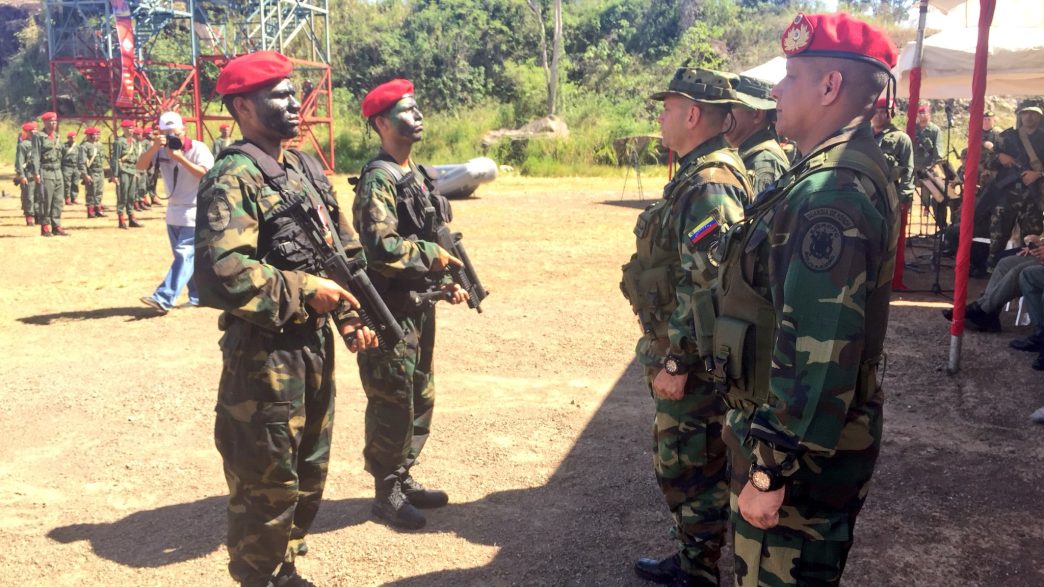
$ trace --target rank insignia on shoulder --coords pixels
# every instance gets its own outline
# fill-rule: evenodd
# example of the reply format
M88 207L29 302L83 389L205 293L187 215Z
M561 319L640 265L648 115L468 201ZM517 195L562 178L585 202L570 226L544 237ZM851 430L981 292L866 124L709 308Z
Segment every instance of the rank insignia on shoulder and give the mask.
M712 214L707 217L691 230L687 234L691 246L694 246L707 236L715 233L720 226L716 215Z

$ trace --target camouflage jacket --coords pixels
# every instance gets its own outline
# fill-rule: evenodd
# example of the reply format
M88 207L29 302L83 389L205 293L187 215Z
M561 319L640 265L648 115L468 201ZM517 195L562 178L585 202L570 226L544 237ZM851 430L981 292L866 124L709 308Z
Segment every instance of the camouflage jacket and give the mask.
M267 183L259 169L250 158L239 153L229 153L218 160L202 179L198 190L195 243L196 254L194 275L202 304L224 310L228 314L248 321L270 331L280 331L284 326L307 323L312 311L306 304L316 290L316 277L300 269L279 268L262 259L262 250L272 250L270 239L278 221L267 215L284 200L279 191ZM312 201L325 203L346 252L351 257L359 252L359 243L334 196L323 199L307 177L302 163L289 152L284 152L283 162L289 190L307 195Z
M941 132L939 127L932 122L928 122L925 128L921 128L915 125L916 131L913 143L914 151L914 160L916 169L926 169L930 167L937 161L944 157L940 136Z
M37 174L37 169L34 165L32 156L33 146L33 140L31 135L20 135L16 146L15 167L15 173L16 177L20 177L31 178Z
M890 123L882 131L874 135L882 152L893 167L893 174L900 203L905 204L912 202L914 194L914 160L912 142L906 133Z
M138 153L135 142L121 136L115 139L112 144L110 162L110 169L113 177L117 177L118 173L129 174L136 174L136 164Z
M62 161L62 144L56 135L49 136L42 132L36 132L33 137L33 141L32 158L34 167L38 173L42 170L46 169L55 170L60 170Z
M103 163L104 159L101 155L101 143L92 143L86 140L78 146L78 151L77 168L80 174L88 174L92 176L96 176L104 173L104 168Z
M1011 128L1003 131L1000 135L998 143L995 148L996 153L1004 153L1014 158L1018 165L1029 169L1030 159L1016 128ZM1029 135L1029 141L1040 161L1044 163L1044 127L1040 127L1033 133ZM999 160L995 166L1000 167Z
M770 129L763 129L750 137L739 146L739 152L752 183L752 190L755 195L759 194L777 180L786 170L790 166L790 162L786 154L776 140L775 134Z
M679 268L672 272L673 300L666 300L665 309L673 308L666 317L667 351L676 356L686 365L699 363L701 349L698 348L694 317L697 292L710 293L717 284L717 267L710 262L711 248L722 231L743 218L743 208L750 196L735 175L743 176L746 172L735 150L729 148L721 135L702 144L681 158L677 172L664 189L664 199L650 206L639 218L635 231L638 241L637 261L647 265L642 257L657 256L656 250L676 252L677 257L670 262ZM647 365L659 364L664 357L662 345L658 345L654 334L646 334L638 342L636 353L641 363ZM718 166L699 168L716 151L730 151L737 165L734 171ZM643 243L646 226L657 230L651 238L661 242ZM653 252L643 254L643 250L652 247ZM660 330L660 326L654 325L653 330Z
M395 179L385 169L371 168L360 177L353 206L353 225L359 236L370 270L391 279L416 279L425 277L430 271L434 260L438 255L438 244L409 234L400 234L399 201ZM432 196L419 168L411 159L408 170L413 172L413 177L426 197ZM377 158L394 163L393 159L382 150Z
M890 293L898 228L898 199L892 189L880 194L868 177L848 168L815 171L817 147L782 178L786 192L757 212L742 262L753 277L752 287L774 306L776 330L772 355L755 359L771 361L768 403L755 408L749 429L757 462L770 467L791 463L790 475L801 465L792 456L830 457L841 443L861 442L867 431L865 398L855 398L863 363L880 358L863 356L874 341L882 342L888 319L887 297ZM881 157L868 123L834 136L845 142L844 149L854 149Z

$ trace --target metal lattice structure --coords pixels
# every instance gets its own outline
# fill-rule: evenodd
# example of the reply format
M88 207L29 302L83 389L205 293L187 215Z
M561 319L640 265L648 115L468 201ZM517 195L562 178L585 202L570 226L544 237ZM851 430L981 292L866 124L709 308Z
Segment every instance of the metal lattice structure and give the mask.
M220 122L234 122L222 107L214 88L219 69L235 56L259 50L277 50L288 56L295 63L294 79L302 104L302 134L289 145L317 153L329 171L334 167L328 1L274 0L140 0L45 0L42 16L46 25L50 66L52 107L66 119L110 127L115 132L121 120L132 119L149 127L162 111L173 110L181 113L191 134L198 140L210 139Z

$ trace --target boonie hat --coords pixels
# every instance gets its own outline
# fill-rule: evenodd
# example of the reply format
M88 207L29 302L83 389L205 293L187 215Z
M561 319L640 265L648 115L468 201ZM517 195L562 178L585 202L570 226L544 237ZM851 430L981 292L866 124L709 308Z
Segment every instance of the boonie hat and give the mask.
M1024 112L1034 112L1040 115L1044 116L1044 109L1042 109L1040 102L1034 99L1025 99L1019 103L1017 111L1018 115Z
M682 67L678 69L668 85L668 89L649 96L650 100L663 101L668 95L677 95L699 102L717 104L744 104L739 99L737 93L730 80L736 76L718 71L706 69Z
M776 108L776 103L771 93L774 85L770 82L744 75L739 75L734 81L734 85L738 96L739 101L748 107L757 110L772 110Z

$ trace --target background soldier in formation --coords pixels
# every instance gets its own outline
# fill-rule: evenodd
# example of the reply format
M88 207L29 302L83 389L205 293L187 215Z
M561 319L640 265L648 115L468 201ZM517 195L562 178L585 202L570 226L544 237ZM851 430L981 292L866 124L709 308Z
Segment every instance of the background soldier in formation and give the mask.
M715 329L715 377L728 391L727 441L731 460L736 582L741 585L838 585L853 538L855 519L863 504L881 444L883 392L878 380L887 323L898 223L898 200L884 159L866 122L896 63L896 49L882 32L845 14L798 16L784 33L782 43L787 56L787 76L775 88L778 132L792 138L805 156L781 178L778 189L750 213L749 220L731 230L724 240L719 317Z
M58 122L56 112L46 112L40 117L44 124L43 130L33 135L32 157L39 193L37 204L36 222L41 226L41 235L48 237L53 235L68 236L67 232L61 225L61 217L64 204L64 182L62 174L62 146L57 133Z
M77 165L79 174L82 179L85 190L85 201L87 208L87 218L104 217L101 201L104 189L104 159L99 142L100 130L95 127L89 127L84 131L86 137L84 142L80 144Z
M900 225L896 257L898 259L904 259L907 220L914 196L914 159L912 142L906 132L897 128L892 122L895 106L894 101L879 97L875 104L875 112L871 119L871 126L878 145L891 167L891 174L894 181L900 204ZM903 290L907 289L903 281L904 267L897 263L893 279L893 290Z
M147 197L149 176L151 172L151 168L144 169L136 169L134 201L133 208L138 211L143 211L151 208L151 200ZM144 127L135 127L133 132L134 140L134 145L135 161L145 152L148 150L152 142L152 138Z
M638 577L666 585L718 585L717 563L725 537L728 510L727 457L721 434L724 410L707 369L713 332L714 306L711 292L718 278L709 253L721 230L741 220L751 196L746 171L736 151L729 148L721 132L730 108L739 101L727 74L709 70L680 68L665 90L649 97L664 102L659 120L664 145L680 154L679 169L664 191L664 198L646 209L639 217L635 230L638 250L624 267L621 288L639 319L643 334L635 349L655 402L654 435L654 470L675 524L671 532L678 552L663 559L639 559L634 566Z
M407 336L393 349L359 352L358 361L361 381L367 397L364 455L366 470L375 477L375 498L372 509L375 518L400 528L415 529L425 526L426 520L417 508L438 508L448 504L448 496L442 491L428 490L410 474L429 436L435 401L433 358L436 327L434 305L410 303L410 293L441 288L450 303L457 304L468 300L468 294L450 281L444 270L463 264L436 243L436 231L450 220L449 202L435 191L429 177L411 158L412 146L423 138L423 117L413 96L413 84L399 78L376 87L362 100L362 113L381 140L381 151L362 169L353 206L353 221L368 260L370 278Z
M19 136L16 147L15 166L15 181L20 189L22 211L27 227L35 224L37 188L36 180L37 172L33 164L32 154L33 136L37 125L33 122L27 122L22 125L22 132Z
M732 147L738 148L752 186L752 192L755 196L761 193L776 181L790 165L789 159L779 144L775 130L775 102L771 95L772 84L748 76L740 75L735 80L738 97L741 103L732 105L730 119L726 126L725 138Z
M359 306L355 297L332 281L306 272L305 263L291 246L302 229L293 218L274 212L291 195L303 195L320 211L332 242L342 244L349 255L359 252L359 243L338 204L318 162L282 149L281 143L299 134L300 108L290 76L293 64L282 54L266 51L236 57L220 72L216 89L243 132L242 150L227 150L200 182L196 222L196 271L201 303L224 310L219 321L223 365L216 409L215 442L222 457L229 490L227 543L231 576L245 586L312 586L298 575L295 561L318 510L326 481L334 413L334 333L328 322L331 311L344 319L341 335L354 335L351 349L371 347L377 338L341 305ZM261 168L282 170L284 182L267 179Z
M987 263L991 271L996 264L998 254L1006 248L1014 227L1019 226L1021 236L1041 234L1044 230L1041 199L1044 195L1044 181L1040 181L1044 170L1044 130L1041 126L1044 110L1039 100L1027 99L1019 104L1017 114L1017 127L1002 132L996 146L996 158L994 166L999 172L995 180L998 184L1003 180L999 170L1006 170L1005 174L1018 175L1017 179L1013 177L990 216L990 248Z
M134 198L136 187L137 172L135 165L138 155L133 136L134 123L130 120L124 120L120 123L124 134L113 142L110 163L111 180L117 187L117 205L118 227L122 229L143 227L135 218Z
M79 178L78 163L79 147L75 141L77 135L77 131L69 131L66 136L66 142L62 148L61 170L63 177L63 185L64 205L76 204L79 191Z
M220 136L214 140L211 151L215 157L219 155L222 150L233 142L230 137L230 132L231 126L226 123L222 123L219 127Z

